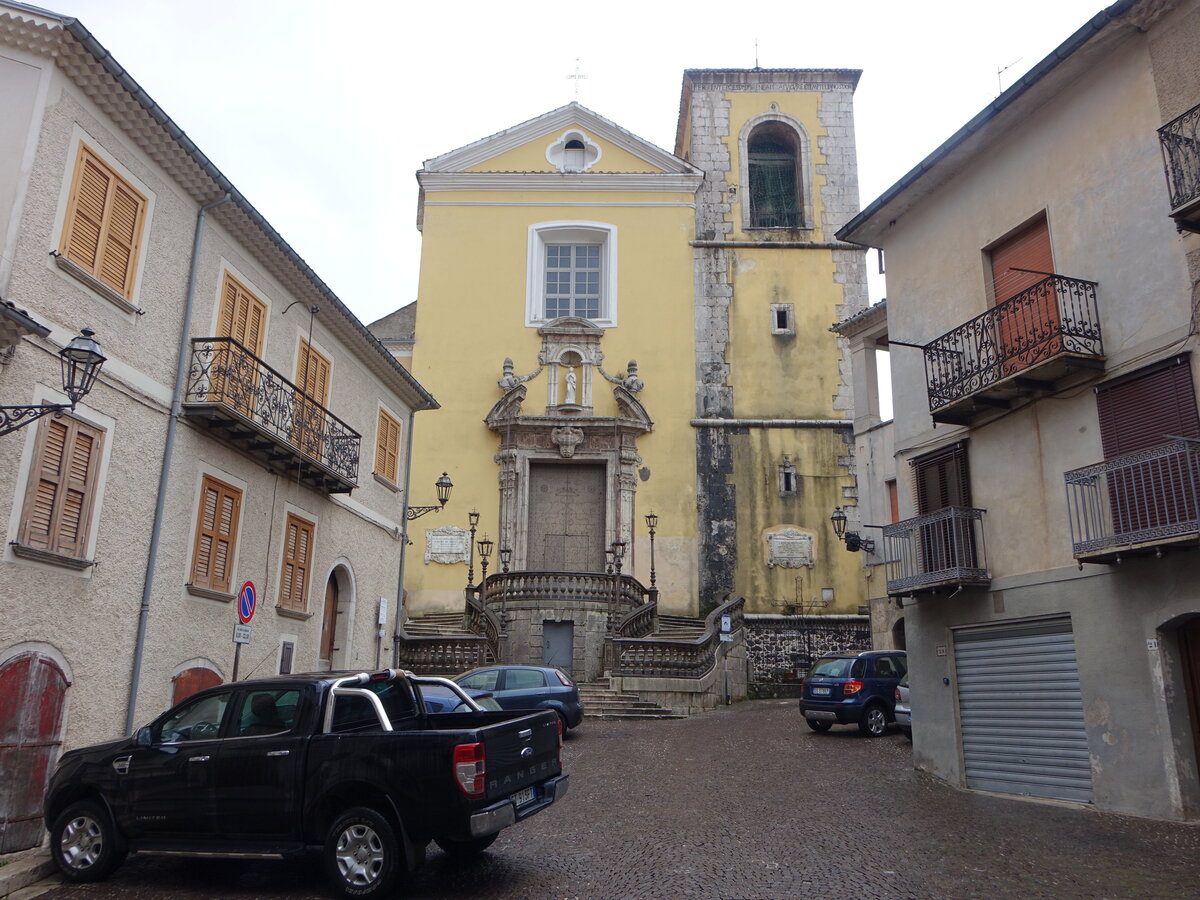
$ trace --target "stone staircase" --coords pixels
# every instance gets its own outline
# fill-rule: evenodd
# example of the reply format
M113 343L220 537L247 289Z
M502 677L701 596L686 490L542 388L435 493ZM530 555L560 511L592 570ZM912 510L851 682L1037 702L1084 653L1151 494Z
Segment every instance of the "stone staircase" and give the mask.
M689 641L701 638L705 632L705 620L701 618L685 616L660 614L658 618L658 629L652 637L674 640Z
M685 715L652 702L643 700L636 694L619 692L611 687L608 677L603 677L595 682L577 684L584 708L585 718L632 719L672 719L685 718Z
M467 634L463 626L463 613L431 613L416 619L406 619L404 623L405 632L412 637L453 637Z

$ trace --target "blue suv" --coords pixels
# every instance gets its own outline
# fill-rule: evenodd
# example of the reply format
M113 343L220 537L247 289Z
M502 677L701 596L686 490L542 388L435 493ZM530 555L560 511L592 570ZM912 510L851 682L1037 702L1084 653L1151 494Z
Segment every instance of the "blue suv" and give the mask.
M818 659L802 682L799 708L809 727L818 732L826 732L835 724L857 724L861 732L871 737L883 735L894 718L894 699L897 685L907 671L906 655L902 650L829 653Z

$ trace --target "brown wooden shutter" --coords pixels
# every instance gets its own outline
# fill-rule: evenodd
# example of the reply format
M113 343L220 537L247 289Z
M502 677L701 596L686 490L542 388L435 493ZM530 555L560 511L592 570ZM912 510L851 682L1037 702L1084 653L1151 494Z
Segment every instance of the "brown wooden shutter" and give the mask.
M36 448L29 486L26 495L20 541L27 546L81 559L86 553L103 431L70 416L43 420Z
M1054 273L1054 266L1048 224L1044 217L1025 227L1021 231L992 248L991 255L994 303L1001 303L1044 279L1046 274L1034 274L1014 270L1025 269L1043 273Z
M914 476L914 492L918 514L931 513L949 506L970 507L971 501L966 441L962 441L912 460Z
M219 336L230 337L242 344L251 353L261 359L263 351L264 331L267 309L266 304L226 272L222 292L222 297L218 320Z
M131 297L137 259L147 204L145 198L94 154L81 144L76 166L64 229L61 253L126 298Z
M1132 377L1097 387L1096 394L1102 444L1105 459L1110 459L1153 447L1167 442L1170 436L1200 438L1200 417L1193 385L1189 357L1180 356Z
M384 411L380 410L377 433L376 464L376 472L396 484L398 477L398 471L400 424Z
M313 524L293 514L288 514L285 537L279 604L283 607L302 610L307 608L307 594L314 528Z
M192 585L229 593L231 585L231 571L240 512L242 491L209 476L203 478L200 510L196 531L191 579Z
M329 380L331 365L330 360L314 348L305 340L301 338L300 358L298 362L297 381L299 387L307 394L323 406L328 406Z

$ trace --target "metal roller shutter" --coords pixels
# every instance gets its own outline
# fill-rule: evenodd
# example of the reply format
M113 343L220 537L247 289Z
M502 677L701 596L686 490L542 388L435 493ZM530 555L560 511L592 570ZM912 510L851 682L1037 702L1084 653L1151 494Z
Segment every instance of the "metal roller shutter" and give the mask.
M1093 798L1090 762L1072 628L1068 618L1020 625L959 630L955 637L955 663L963 757L968 788L1052 799L1091 802Z

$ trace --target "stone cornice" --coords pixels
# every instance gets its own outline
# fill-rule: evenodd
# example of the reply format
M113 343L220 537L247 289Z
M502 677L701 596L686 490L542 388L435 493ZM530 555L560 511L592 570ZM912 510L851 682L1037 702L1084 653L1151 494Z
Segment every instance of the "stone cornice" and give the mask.
M418 182L424 192L469 191L530 191L625 192L696 193L703 181L703 176L690 174L648 173L579 173L565 174L545 172L516 173L450 172L435 173L422 171L418 176Z

